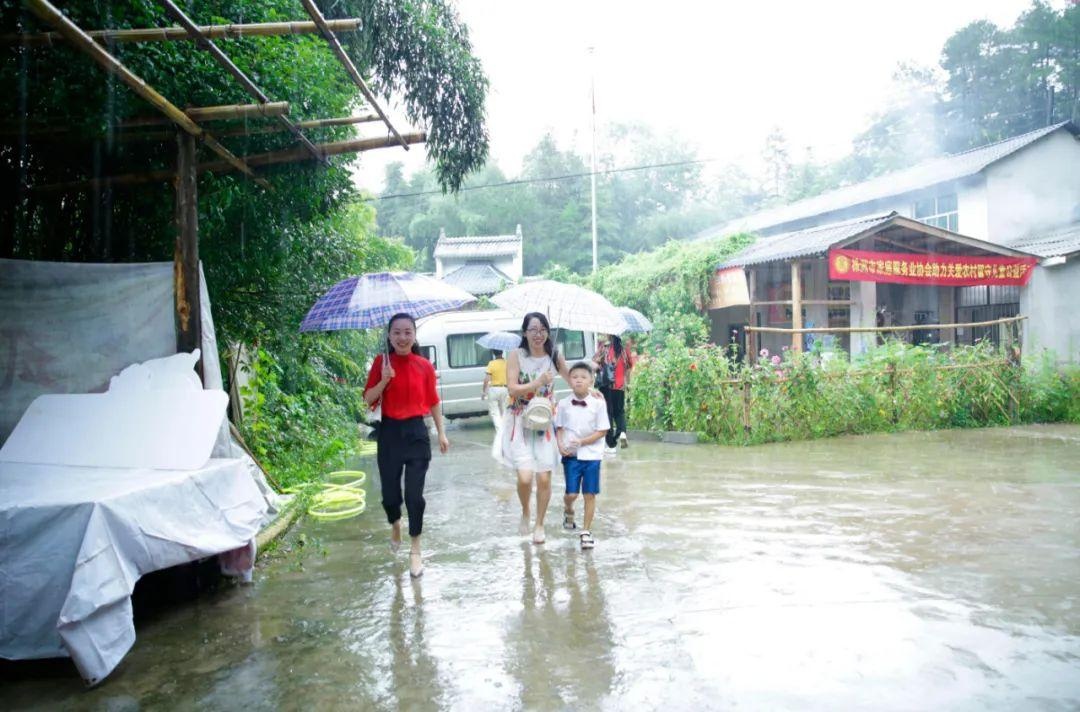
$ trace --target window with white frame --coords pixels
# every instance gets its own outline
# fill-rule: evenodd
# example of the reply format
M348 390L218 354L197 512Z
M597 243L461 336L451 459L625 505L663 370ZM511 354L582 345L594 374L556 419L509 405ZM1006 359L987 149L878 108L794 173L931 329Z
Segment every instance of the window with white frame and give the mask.
M958 228L958 205L956 193L951 193L916 201L914 208L914 215L915 219L926 224L956 232Z

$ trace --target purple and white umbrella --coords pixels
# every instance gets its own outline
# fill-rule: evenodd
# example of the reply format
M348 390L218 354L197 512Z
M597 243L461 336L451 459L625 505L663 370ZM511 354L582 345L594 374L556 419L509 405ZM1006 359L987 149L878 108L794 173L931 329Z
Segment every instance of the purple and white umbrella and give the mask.
M302 322L300 331L328 331L385 327L390 317L399 312L407 313L417 319L431 314L458 309L476 300L472 294L434 278L409 272L382 272L350 277L336 284L316 302Z

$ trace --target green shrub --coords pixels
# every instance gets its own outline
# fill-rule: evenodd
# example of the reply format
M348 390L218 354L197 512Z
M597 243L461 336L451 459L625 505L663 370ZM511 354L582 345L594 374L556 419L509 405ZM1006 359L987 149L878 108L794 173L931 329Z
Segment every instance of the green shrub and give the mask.
M763 349L754 366L736 363L726 351L713 346L688 347L674 342L638 363L628 398L628 422L633 429L695 431L702 439L729 444L747 444L883 431L993 426L1019 422L1080 421L1080 366L1059 370L1049 358L1033 369L1021 370L1010 365L1003 354L988 344L950 348L915 346L891 340L852 361L843 351L770 354ZM745 391L749 391L749 431L744 427Z

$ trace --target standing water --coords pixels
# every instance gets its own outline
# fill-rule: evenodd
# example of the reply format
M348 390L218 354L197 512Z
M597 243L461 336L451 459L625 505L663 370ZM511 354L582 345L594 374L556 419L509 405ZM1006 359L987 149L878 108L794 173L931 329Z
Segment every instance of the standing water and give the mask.
M135 646L114 674L97 688L85 691L76 676L9 680L0 690L2 708L173 709L874 709L1076 709L1080 697L1080 426L1039 427L865 436L739 449L635 442L604 465L594 552L584 553L561 528L561 474L556 474L546 545L534 546L515 535L519 511L513 477L489 459L490 430L451 430L452 454L434 459L428 478L424 577L410 580L406 555L391 555L376 484L362 517L338 523L307 522L289 536L295 553L271 557L258 568L256 585L222 590L167 611L141 626Z

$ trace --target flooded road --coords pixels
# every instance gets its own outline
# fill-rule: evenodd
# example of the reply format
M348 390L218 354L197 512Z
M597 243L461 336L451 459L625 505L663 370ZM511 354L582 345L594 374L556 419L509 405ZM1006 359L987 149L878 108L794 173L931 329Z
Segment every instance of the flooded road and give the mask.
M337 524L306 522L289 536L305 538L304 555L286 554L259 566L254 587L229 587L158 615L140 626L135 646L114 674L97 689L84 691L75 675L7 682L0 693L4 709L531 709L1055 710L1080 708L1080 426L1037 427L865 436L737 449L636 442L604 465L593 552L583 554L560 526L562 475L557 473L545 546L534 546L516 535L519 512L513 477L489 459L490 430L453 429L451 456L436 457L428 477L424 577L410 581L406 551L391 556L377 485L369 486L367 513Z

